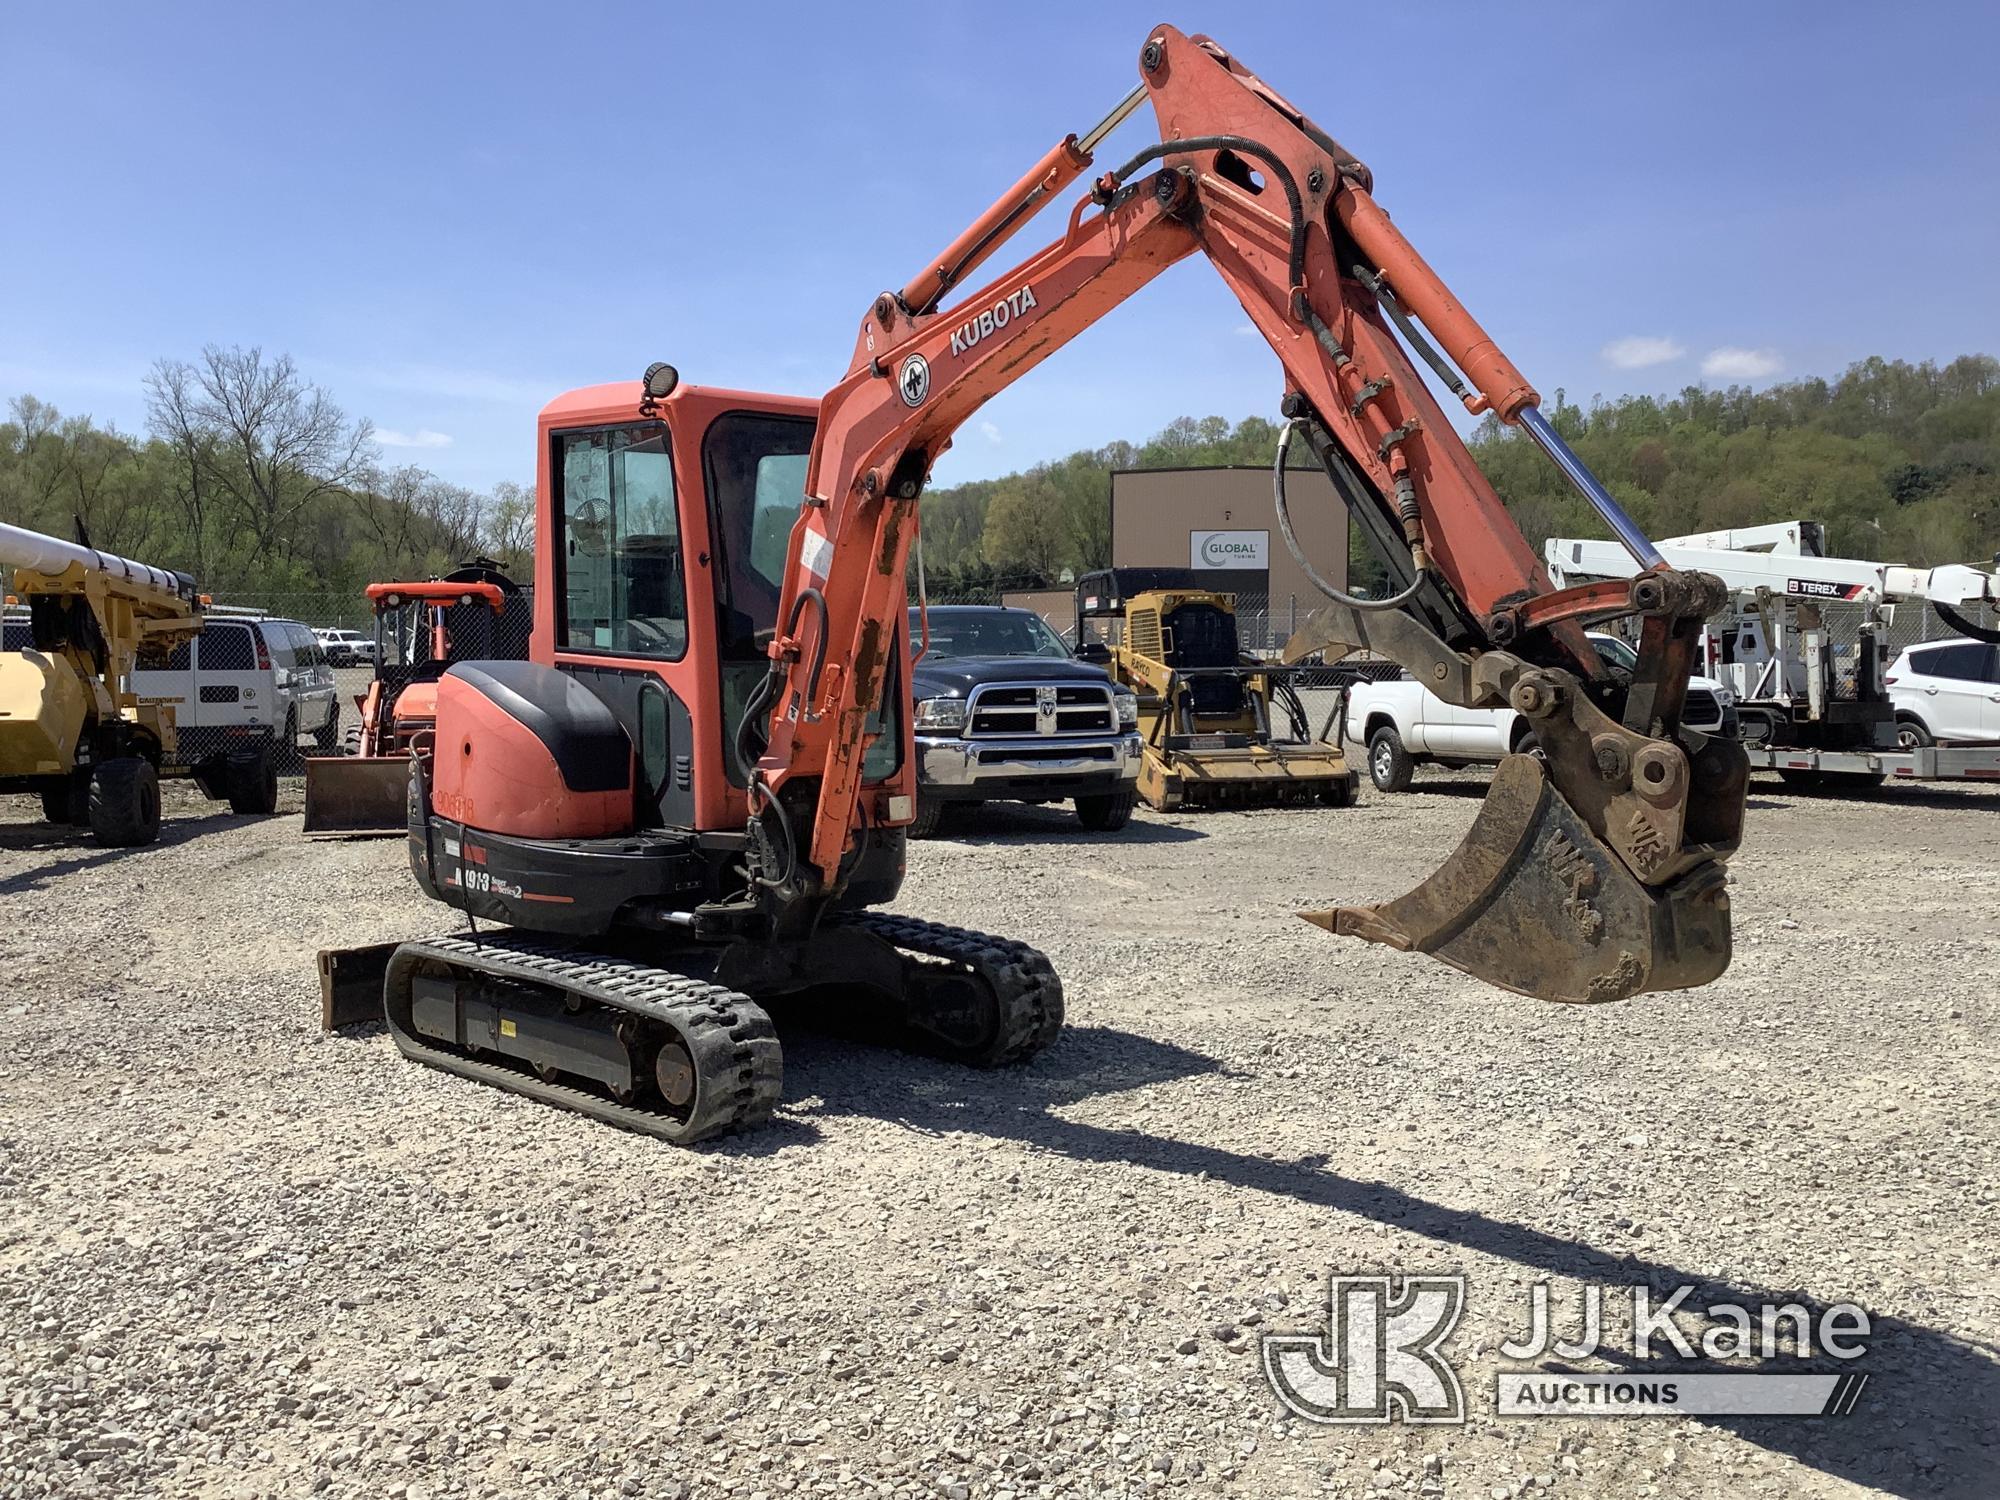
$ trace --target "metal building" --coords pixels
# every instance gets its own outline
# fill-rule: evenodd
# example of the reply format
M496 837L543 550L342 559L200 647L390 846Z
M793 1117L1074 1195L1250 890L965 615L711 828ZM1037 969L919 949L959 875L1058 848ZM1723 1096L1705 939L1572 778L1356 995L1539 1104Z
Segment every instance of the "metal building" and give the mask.
M1111 560L1113 566L1184 567L1213 575L1213 588L1237 595L1239 639L1252 650L1277 648L1324 599L1289 553L1277 525L1268 465L1114 471L1111 477ZM1346 514L1323 472L1293 469L1286 476L1288 507L1300 543L1317 570L1337 587L1347 587L1348 523Z

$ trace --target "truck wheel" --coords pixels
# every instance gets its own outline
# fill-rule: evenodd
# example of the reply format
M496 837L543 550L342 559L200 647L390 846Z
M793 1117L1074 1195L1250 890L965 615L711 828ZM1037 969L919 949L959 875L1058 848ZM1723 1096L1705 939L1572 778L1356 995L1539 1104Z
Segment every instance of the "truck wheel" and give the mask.
M120 756L98 763L89 785L87 817L96 842L107 847L133 847L152 843L157 838L160 822L160 804L157 774L150 762L139 756Z
M276 767L270 749L261 749L230 758L225 775L225 784L232 812L243 815L267 816L276 812L278 795Z
M1402 792L1409 788L1415 764L1405 749L1399 733L1392 725L1384 725L1375 731L1369 742L1368 759L1371 780L1378 790L1385 792Z
M1075 809L1080 822L1085 829L1095 832L1115 832L1123 828L1129 821L1137 800L1136 792L1124 791L1118 793L1076 797Z
M940 799L924 796L921 792L917 794L914 819L907 827L907 837L911 839L929 839L937 836L943 820L945 805Z
M89 822L89 795L91 779L88 769L71 773L60 781L44 788L41 795L45 820L53 824L81 827Z
M287 773L296 773L302 770L302 758L298 744L298 727L296 711L288 711L276 743L276 763Z
M1906 751L1929 747L1935 743L1933 736L1919 720L1907 717L1898 719L1896 723L1897 744L1899 749Z
M340 715L337 707L315 734L315 749L320 756L333 756L342 753Z

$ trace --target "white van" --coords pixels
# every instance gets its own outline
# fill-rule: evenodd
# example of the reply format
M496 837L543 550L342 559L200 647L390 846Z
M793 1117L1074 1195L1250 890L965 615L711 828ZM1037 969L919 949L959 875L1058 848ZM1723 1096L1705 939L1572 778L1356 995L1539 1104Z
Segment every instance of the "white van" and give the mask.
M337 692L327 654L305 624L281 619L209 618L196 640L177 647L164 668L135 671L132 686L139 696L173 705L179 747L176 760L188 764L262 734L274 740L281 769L296 769L300 738L310 737L318 753L333 754L339 751L339 712Z
M1895 713L1899 745L1907 750L1939 742L2000 740L2000 647L1974 640L1952 639L1909 647L1897 659L1883 679Z

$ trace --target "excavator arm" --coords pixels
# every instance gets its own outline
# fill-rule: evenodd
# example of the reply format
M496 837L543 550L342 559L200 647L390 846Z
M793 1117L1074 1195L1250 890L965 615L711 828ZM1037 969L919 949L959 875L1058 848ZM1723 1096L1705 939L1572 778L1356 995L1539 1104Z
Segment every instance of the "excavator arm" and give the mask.
M1740 748L1681 728L1678 716L1700 621L1721 602L1713 579L1672 570L1539 414L1537 393L1375 204L1368 168L1210 40L1159 27L1140 50L1141 84L1094 131L1065 139L901 291L881 295L863 319L849 373L824 398L766 680L746 715L754 879L778 930L805 926L840 892L848 862L883 814L862 797L862 759L896 646L921 490L933 463L974 411L1178 260L1201 253L1230 287L1284 369L1285 445L1300 436L1387 564L1397 589L1390 600L1353 600L1334 588L1288 655L1369 647L1393 657L1450 703L1512 707L1532 720L1544 758L1509 757L1464 845L1438 875L1395 903L1308 915L1330 929L1429 953L1503 987L1556 1000L1593 1001L1706 982L1727 967L1729 930L1722 864L1738 840L1748 770ZM1590 499L1642 569L1635 578L1558 592L1412 363L1412 348L1466 407L1523 427ZM1089 171L1103 136L1150 100L1162 140L1096 180L1075 203L1061 239L941 311L939 304L1030 217ZM1610 682L1582 633L1587 623L1639 616L1641 671L1629 688ZM1290 544L1282 448L1273 473L1279 523Z

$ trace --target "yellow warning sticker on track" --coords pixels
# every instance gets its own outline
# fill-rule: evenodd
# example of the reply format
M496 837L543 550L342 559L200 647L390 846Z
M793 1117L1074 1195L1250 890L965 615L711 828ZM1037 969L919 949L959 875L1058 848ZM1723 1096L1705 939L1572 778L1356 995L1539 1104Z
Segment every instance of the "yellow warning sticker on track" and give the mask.
M516 1022L510 1019L501 1019L499 1026L500 1036L512 1038L517 1036L517 1027Z

